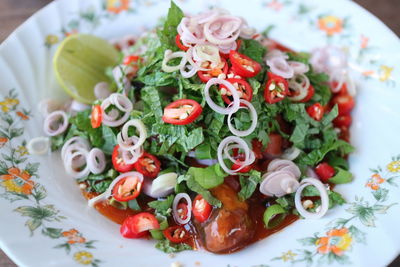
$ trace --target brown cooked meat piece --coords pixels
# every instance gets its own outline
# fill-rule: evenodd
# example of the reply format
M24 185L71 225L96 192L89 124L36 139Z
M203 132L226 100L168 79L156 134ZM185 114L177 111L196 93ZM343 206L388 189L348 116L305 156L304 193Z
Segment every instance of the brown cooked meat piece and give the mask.
M233 189L224 184L212 190L213 195L221 200L223 204L223 207L214 211L210 219L200 227L204 247L211 252L218 253L225 253L233 251L245 246L254 234L254 228L251 220L247 213L248 207L247 203L239 201L237 194Z

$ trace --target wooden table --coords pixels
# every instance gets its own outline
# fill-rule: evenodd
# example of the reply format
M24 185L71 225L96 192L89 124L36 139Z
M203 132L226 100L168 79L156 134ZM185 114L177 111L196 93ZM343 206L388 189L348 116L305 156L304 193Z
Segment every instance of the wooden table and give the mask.
M36 11L53 0L0 0L0 42L4 40L13 30ZM374 0L354 0L358 3L363 6L377 16L391 28L396 34L400 36L400 17L398 14L400 11L400 7L399 0L382 0L378 1ZM16 266L0 249L0 267L14 267ZM400 261L398 258L391 266L393 267L400 266Z

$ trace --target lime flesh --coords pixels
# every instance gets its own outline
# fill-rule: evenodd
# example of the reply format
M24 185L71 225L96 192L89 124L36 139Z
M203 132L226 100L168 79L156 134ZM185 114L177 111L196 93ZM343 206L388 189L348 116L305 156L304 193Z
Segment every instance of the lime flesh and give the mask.
M94 87L97 83L105 81L108 82L109 78L105 73L107 67L118 65L119 54L117 50L105 40L88 34L76 34L68 37L61 43L56 52L53 59L53 65L56 77L62 87L71 97L80 102L87 104L91 104L96 98L94 94Z

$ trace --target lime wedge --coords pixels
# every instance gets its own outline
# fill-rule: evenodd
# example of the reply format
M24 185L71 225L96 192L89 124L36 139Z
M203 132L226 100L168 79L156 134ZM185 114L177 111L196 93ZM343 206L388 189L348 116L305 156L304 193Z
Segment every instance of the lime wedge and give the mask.
M96 99L94 93L94 87L97 83L110 80L105 73L107 67L117 65L118 63L119 54L117 50L105 40L91 35L83 34L76 34L68 37L61 43L56 52L53 59L53 65L56 77L58 81L63 88L71 97L80 102L90 104Z

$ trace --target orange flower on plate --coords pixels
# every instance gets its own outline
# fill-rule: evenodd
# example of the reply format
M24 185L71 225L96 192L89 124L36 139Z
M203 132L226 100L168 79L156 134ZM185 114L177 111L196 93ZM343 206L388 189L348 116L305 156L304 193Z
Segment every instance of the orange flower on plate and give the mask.
M376 173L372 175L370 181L369 179L365 187L369 187L373 190L378 190L380 188L380 184L384 183L385 181L385 179L380 176L380 175Z
M282 3L281 3L276 0L273 0L267 4L267 8L268 7L276 11L280 11L281 10L283 6Z
M118 14L121 12L129 9L129 6L130 0L107 0L106 7L109 12L113 13Z
M0 148L4 146L8 141L9 139L5 137L0 137Z
M348 250L350 247L352 242L352 238L348 231L348 229L344 227L345 228L337 229L333 229L327 232L327 236L319 238L316 242L316 244L318 247L317 251L321 254L327 254L331 252L338 256L339 256L343 255L344 251Z
M11 167L13 168L8 169L8 174L2 175L0 176L0 180L4 180L0 183L6 188L7 191L22 194L28 195L32 193L32 190L34 186L34 181L30 180L31 176L28 172L24 171L22 171L15 167Z
M19 116L22 120L27 120L30 118L22 112L21 111L17 111L16 113L18 117Z
M365 70L367 71L363 71L362 74L363 76L368 77L373 75L376 73L372 70Z
M330 16L326 16L319 18L318 23L319 29L325 32L329 36L331 36L338 33L341 33L343 29L343 21L341 18L334 16L328 15Z
M86 240L82 235L80 232L75 229L70 229L72 230L62 232L62 235L68 239L67 243L71 244L80 243L85 243L86 241Z
M367 47L369 43L369 38L363 35L361 35L361 45L360 45L362 49L368 48Z

